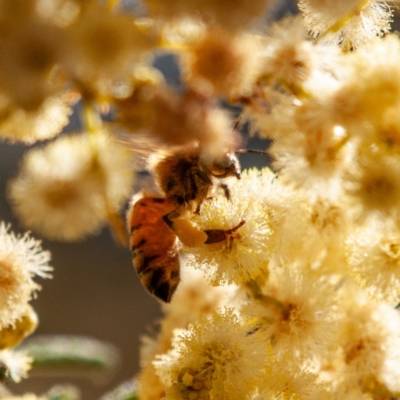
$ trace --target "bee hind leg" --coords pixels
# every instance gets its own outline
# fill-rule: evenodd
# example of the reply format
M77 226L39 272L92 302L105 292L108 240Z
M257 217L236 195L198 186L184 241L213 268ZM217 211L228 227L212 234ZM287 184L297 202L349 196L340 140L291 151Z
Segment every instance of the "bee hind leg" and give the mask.
M166 225L173 230L173 220L177 218L181 215L181 212L177 209L176 209L166 214L162 217L162 218Z

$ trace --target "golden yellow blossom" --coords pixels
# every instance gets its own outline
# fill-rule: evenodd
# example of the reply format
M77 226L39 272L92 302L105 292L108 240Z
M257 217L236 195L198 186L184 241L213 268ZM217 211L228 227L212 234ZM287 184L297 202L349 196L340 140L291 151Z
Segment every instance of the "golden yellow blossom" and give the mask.
M400 113L398 107L390 107L384 114L381 122L375 128L375 132L377 139L385 144L390 148L397 152L399 151L400 145Z
M78 240L96 232L104 225L111 213L117 212L129 195L132 182L132 169L129 151L118 143L109 135L104 132L99 132L93 136L85 134L65 136L48 145L42 149L34 149L27 153L24 159L19 176L13 179L9 187L9 196L16 212L24 225L38 231L44 236L52 239L69 241ZM26 202L27 197L30 201Z
M325 119L349 129L351 134L363 137L365 133L365 128L368 128L368 123L378 123L388 108L398 105L400 89L400 73L397 67L400 61L400 41L397 36L390 34L381 40L375 40L347 57L347 61L350 65L351 71L338 88L327 97L323 104Z
M339 44L346 49L359 46L367 41L383 35L389 31L392 18L392 12L390 7L385 1L379 0L340 0L336 1L328 0L300 0L299 7L304 15L305 21L314 38L322 35L326 35L326 39L332 43Z
M355 301L347 311L347 318L342 322L339 342L343 349L344 374L343 378L352 385L358 384L366 391L373 389L375 385L381 384L389 391L396 393L400 390L399 364L400 360L400 317L397 310L384 304L358 304ZM369 387L371 381L373 386Z
M268 224L273 234L269 243L270 247L266 257L272 265L283 266L299 257L306 257L305 246L310 240L312 232L310 224L311 215L309 210L303 193L284 183L279 175L277 175L268 168L264 168L260 170L252 169L243 171L240 180L233 183L229 187L231 194L231 198L239 200L244 198L255 199L255 203L259 203L268 217Z
M12 143L17 142L22 142L31 144L39 140L49 139L60 133L62 129L69 121L69 117L72 113L72 109L62 98L54 96L46 98L38 109L34 111L26 111L22 109L14 109L8 110L5 106L4 114L4 118L0 123L0 136Z
M234 314L231 310L227 309L222 313L214 313L210 319L201 318L186 330L182 330L175 338L171 352L159 357L154 363L159 374L167 386L166 399L189 399L196 394L201 399L219 400L226 399L245 399L255 391L258 384L265 374L272 371L271 366L273 358L269 344L248 325Z
M141 400L159 400L166 388L156 373L155 367L151 362L160 354L165 353L171 349L174 330L180 328L187 328L192 323L196 322L199 317L211 315L217 309L225 306L230 303L235 292L235 287L212 287L206 280L201 272L185 265L181 272L181 281L177 290L170 304L164 306L165 316L161 323L161 329L156 339L146 336L142 338L141 359L141 363L142 369L138 379L138 394Z
M190 48L197 43L200 37L203 36L207 28L207 24L204 23L197 18L184 17L174 20L168 22L166 21L164 25L161 33L163 42L165 42L165 46L168 48L169 46L178 50L186 47Z
M201 230L218 230L231 231L224 240L209 244L205 244L200 247L187 249L188 254L188 263L202 269L213 284L217 285L221 283L232 283L241 284L255 278L262 273L267 273L270 255L273 250L273 233L267 212L260 203L253 199L235 197L230 200L221 195L203 203L200 214L191 218Z
M332 394L329 387L320 381L318 374L311 372L307 365L298 362L294 363L290 358L280 360L276 360L273 366L275 378L272 383L268 376L265 376L265 380L260 387L258 396L252 397L251 400L288 399L298 399L311 400L315 399L322 400L332 400Z
M274 23L269 30L269 34L263 41L263 47L261 51L261 55L262 65L260 69L260 74L259 81L271 84L275 82L279 83L285 90L302 98L311 92L317 96L321 96L329 86L332 86L336 80L332 72L339 64L342 58L339 55L339 51L336 47L312 43L309 39L302 18L298 17L288 17Z
M183 66L184 78L189 85L194 86L199 86L217 96L241 96L249 94L261 67L261 60L260 56L261 44L256 36L240 34L234 35L223 30L214 28L206 31L192 47L190 52L181 56Z
M347 205L343 202L341 197L334 199L323 197L319 197L312 201L308 205L308 210L309 224L307 228L307 236L304 246L304 255L309 257L299 257L304 260L308 259L314 271L318 274L345 274L346 268L345 242L352 227L352 216L348 209Z
M353 232L348 239L346 245L348 265L349 273L354 276L357 281L371 296L394 306L398 304L400 300L400 236L396 227L390 227L375 222L367 226L360 227Z
M127 80L133 62L138 61L142 52L148 50L155 45L156 38L153 32L146 27L135 23L134 19L125 15L121 15L110 13L104 7L92 4L83 9L78 20L67 27L71 49L65 56L64 65L75 79L84 81L83 85L94 86L98 88L106 88L104 81Z
M353 161L354 149L351 143L346 143L346 133L339 127L332 126L329 130L313 130L312 132L294 131L288 136L279 138L271 145L270 152L275 159L273 166L279 171L281 176L284 181L295 186L309 191L312 196L324 195L330 197L340 192L342 184L342 175Z
M351 165L344 178L344 187L348 200L356 215L365 218L369 216L377 216L385 218L389 223L394 221L399 217L400 193L400 181L398 177L400 173L400 156L396 154L390 154L385 152L383 148L372 145L372 146L360 149L357 155L356 162Z
M9 326L15 326L16 321L23 317L27 310L27 304L32 298L36 290L41 288L33 279L36 275L45 278L50 277L49 272L53 269L48 265L50 258L50 253L42 250L40 242L26 234L22 236L17 236L13 233L9 232L9 228L2 222L0 225L0 330Z
M336 311L335 286L325 277L316 278L314 274L294 265L290 265L282 268L272 270L267 282L254 294L255 298L244 310L246 315L250 315L259 322L259 329L272 343L277 359L295 359L300 360L311 356L320 357L326 352L335 341L337 333L337 321L339 316Z
M27 356L24 352L20 351L8 350L2 350L0 353L0 361L6 366L8 370L8 374L14 382L20 382L22 379L27 377L27 373L31 367L32 358Z
M8 27L2 35L0 41L0 91L10 99L11 104L22 108L27 111L36 111L48 96L54 94L56 88L52 81L50 76L56 64L63 56L65 49L65 33L57 27L34 20L13 26Z
M47 21L60 27L64 28L74 22L78 18L81 8L83 2L79 0L35 0L36 5L35 10L38 16L42 20Z

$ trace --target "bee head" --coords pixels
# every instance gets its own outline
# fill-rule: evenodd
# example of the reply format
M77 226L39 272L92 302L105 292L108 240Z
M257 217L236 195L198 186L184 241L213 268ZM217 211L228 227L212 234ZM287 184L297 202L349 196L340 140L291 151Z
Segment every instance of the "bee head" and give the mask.
M216 177L221 178L229 177L230 176L234 176L239 180L241 176L241 170L238 158L236 156L234 153L225 153L223 156L213 161L211 169L211 174Z

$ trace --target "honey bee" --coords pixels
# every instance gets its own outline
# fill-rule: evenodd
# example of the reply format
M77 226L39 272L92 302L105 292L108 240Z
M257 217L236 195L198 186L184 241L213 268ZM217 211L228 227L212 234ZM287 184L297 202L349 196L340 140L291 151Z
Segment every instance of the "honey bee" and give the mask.
M155 197L145 196L132 204L128 216L128 222L131 233L131 247L133 255L133 264L144 286L154 295L165 302L169 303L180 281L180 268L178 238L185 244L191 246L216 243L227 239L231 233L243 225L244 220L236 227L226 231L220 230L201 231L191 225L187 220L178 218L189 212L199 212L202 203L209 197L214 186L213 177L218 179L233 176L240 180L240 165L235 153L226 152L220 158L209 161L203 160L198 146L179 150L161 159L153 168L158 186L163 193L163 197ZM225 190L225 196L230 197L226 186L220 185Z
M238 225L229 230L215 229L202 231L194 227L189 223L185 225L184 229L176 229L177 222L189 222L185 220L179 220L170 219L170 214L177 209L174 203L170 198L144 197L132 204L128 218L131 231L131 246L133 257L133 264L143 284L148 290L152 294L163 301L169 303L180 281L180 267L178 238L187 245L192 246L214 244L228 239L230 246L233 239L231 234L241 227L246 221L241 221Z
M210 196L210 192L214 185L213 178L220 179L233 176L240 180L241 173L238 159L233 151L224 153L219 157L212 160L203 159L200 151L198 147L193 147L179 150L161 159L153 168L157 184L166 197L170 198L176 205L179 208L183 207L190 210L194 207L198 211L202 202ZM221 187L226 190L226 185L220 184Z

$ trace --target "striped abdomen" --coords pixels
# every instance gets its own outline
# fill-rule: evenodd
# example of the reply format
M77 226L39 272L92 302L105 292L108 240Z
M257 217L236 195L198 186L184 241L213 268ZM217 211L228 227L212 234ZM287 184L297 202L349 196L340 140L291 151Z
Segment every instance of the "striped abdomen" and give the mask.
M143 284L150 292L165 302L169 302L180 280L180 264L179 260L177 239L176 235L170 227L164 222L163 217L176 209L170 199L145 197L137 201L132 207L130 211L129 218L131 233L131 247L133 255L133 264Z

